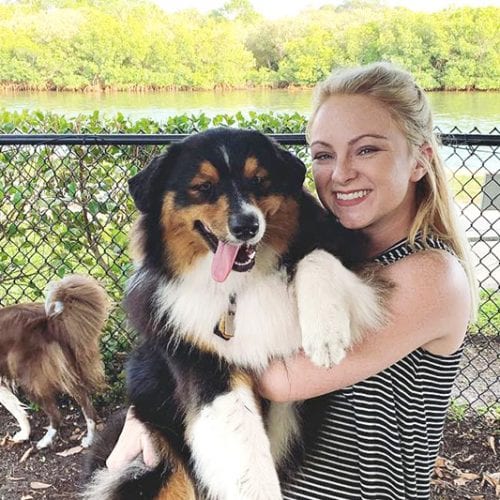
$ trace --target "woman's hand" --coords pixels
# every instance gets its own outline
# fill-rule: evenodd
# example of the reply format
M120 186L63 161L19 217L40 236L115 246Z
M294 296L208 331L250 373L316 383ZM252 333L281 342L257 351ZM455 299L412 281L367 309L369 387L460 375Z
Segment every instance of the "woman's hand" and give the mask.
M137 457L142 454L143 461L147 467L153 468L158 464L159 460L154 448L151 436L143 423L135 417L133 407L129 407L124 425L118 440L114 448L106 461L107 467L111 470L118 470L128 465Z

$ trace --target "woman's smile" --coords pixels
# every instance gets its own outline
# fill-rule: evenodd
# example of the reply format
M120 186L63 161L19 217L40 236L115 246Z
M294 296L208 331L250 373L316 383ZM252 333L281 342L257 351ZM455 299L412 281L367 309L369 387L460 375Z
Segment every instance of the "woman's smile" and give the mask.
M354 191L334 191L335 199L335 203L340 206L346 207L360 204L367 198L371 190L356 190Z

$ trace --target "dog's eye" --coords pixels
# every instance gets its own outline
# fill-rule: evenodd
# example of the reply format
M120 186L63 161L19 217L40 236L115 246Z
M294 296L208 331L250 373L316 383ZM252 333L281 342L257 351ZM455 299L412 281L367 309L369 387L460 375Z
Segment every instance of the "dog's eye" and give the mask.
M263 184L265 180L265 177L263 176L254 176L251 181L252 185L257 186L259 186Z
M199 192L203 192L206 193L213 189L213 184L210 182L206 181L206 182L192 186L192 189Z

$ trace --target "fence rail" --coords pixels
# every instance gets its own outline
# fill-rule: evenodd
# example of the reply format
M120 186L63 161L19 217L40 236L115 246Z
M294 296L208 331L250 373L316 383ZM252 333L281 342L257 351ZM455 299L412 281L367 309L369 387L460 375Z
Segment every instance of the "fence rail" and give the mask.
M103 144L126 145L166 145L181 141L191 134L2 134L0 138L0 144L21 145L57 144L74 145L96 145ZM440 142L445 146L461 145L472 146L487 146L500 147L500 135L491 134L439 133ZM266 134L283 145L298 145L303 146L307 143L305 134L283 133L285 134Z
M0 138L0 306L30 300L41 300L46 284L55 278L71 272L88 272L103 281L116 304L102 340L103 355L110 380L120 383L123 360L133 341L133 333L128 330L120 304L126 279L130 271L130 259L127 253L127 235L135 209L128 195L126 181L166 145L183 139L189 134L2 134ZM465 133L440 133L443 156L449 166L450 181L476 260L482 299L480 318L467 337L462 367L454 392L457 400L478 407L498 404L500 363L500 246L499 242L500 228L500 134ZM308 163L305 135L301 133L270 134L271 138L288 147Z

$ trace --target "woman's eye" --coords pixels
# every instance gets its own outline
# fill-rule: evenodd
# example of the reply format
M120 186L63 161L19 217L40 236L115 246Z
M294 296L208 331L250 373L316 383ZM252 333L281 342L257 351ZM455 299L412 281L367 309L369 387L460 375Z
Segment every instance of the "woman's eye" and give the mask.
M318 153L313 155L313 161L325 161L331 159L332 159L333 156L329 153Z
M363 147L360 149L358 153L363 156L364 156L377 151L378 149L374 147L370 146L366 146L368 147Z

